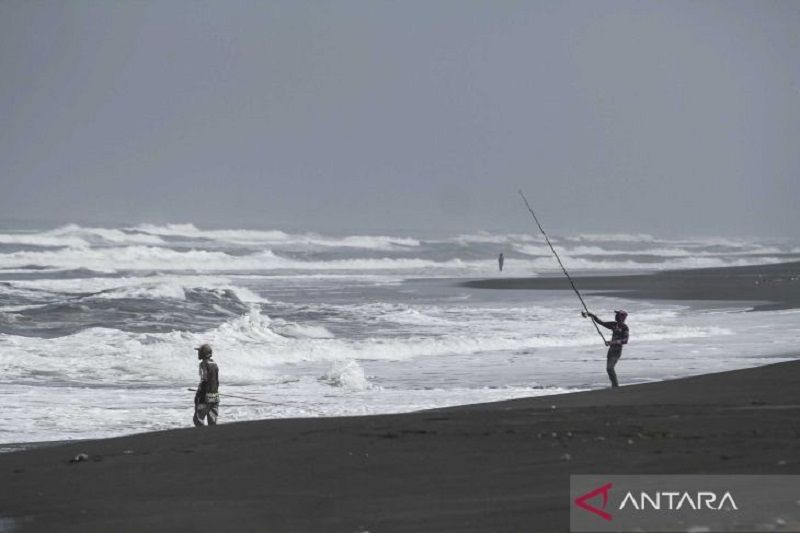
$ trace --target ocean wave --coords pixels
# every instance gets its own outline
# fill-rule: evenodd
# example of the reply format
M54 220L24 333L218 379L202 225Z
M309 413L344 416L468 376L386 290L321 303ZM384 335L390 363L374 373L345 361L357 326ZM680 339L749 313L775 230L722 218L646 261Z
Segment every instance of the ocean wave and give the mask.
M232 316L237 316L251 304L268 303L267 299L247 288L232 283L227 279L219 277L197 276L145 276L141 277L44 280L43 284L32 280L5 282L0 285L0 331L13 335L59 337L76 333L88 327L100 325L113 329L138 332L162 332L177 329L202 330Z
M313 325L305 325L287 321L280 319L276 319L271 322L270 328L277 333L285 337L298 338L329 339L334 337L333 333L323 326Z
M183 281L181 282L169 282L149 283L106 290L98 293L92 294L92 298L111 300L128 299L163 300L163 299L186 300L191 296L198 295L203 298L202 293L211 294L218 297L231 296L241 303L267 303L266 299L246 288L227 283L196 285Z
M531 275L559 270L542 238L524 234L467 234L443 240L422 241L406 237L364 236L329 237L310 233L291 234L280 231L240 230L201 230L190 224L160 226L146 225L121 229L89 228L72 225L34 234L0 234L0 246L6 239L8 252L0 254L0 270L3 274L85 270L106 274L137 271L214 273L253 272L278 274L289 271L299 275L303 272L392 272L423 276L486 276L495 274L497 250L506 252L505 275ZM552 239L567 268L586 270L653 270L767 264L797 258L798 247L784 244L738 241L730 239L658 240L647 235L597 235ZM32 250L13 246L21 243L43 247Z
M197 358L193 348L204 342L212 343L220 368L225 394L262 398L270 404L255 404L224 398L224 421L283 416L326 416L397 412L534 395L605 384L603 365L605 350L589 322L578 318L577 302L571 295L533 304L525 302L470 302L425 304L354 301L344 304L303 302L288 310L284 302L252 306L245 312L203 331L131 332L110 327L85 329L70 335L47 339L0 334L0 357L7 393L15 398L0 419L7 431L0 436L12 442L22 436L40 438L88 437L95 432L113 434L186 425L191 417L191 395L184 390L197 382ZM770 353L787 353L794 343L798 311L744 313L696 310L688 306L636 301L624 303L630 312L631 340L624 353L623 373L627 382L727 369L760 363L754 358ZM128 406L130 396L142 393L149 409L159 413L155 418ZM619 304L619 298L586 297L591 309L610 309ZM328 317L319 320L297 320L301 306L309 317ZM357 325L357 334L337 327L344 322ZM283 318L271 318L265 309L289 313ZM399 331L386 332L385 325L402 325Z
M248 230L242 229L202 230L191 224L172 224L160 226L147 224L122 229L91 227L83 227L75 224L71 224L54 229L38 232L30 231L0 234L0 244L14 244L47 247L88 247L94 245L144 245L157 246L168 245L174 240L209 241L224 245L257 246L280 246L290 248L350 248L383 251L403 250L420 246L420 241L416 238L375 235L353 235L340 237L326 236L314 233L291 234L278 230Z
M162 226L144 224L129 229L151 235L200 239L245 245L277 246L275 245L291 246L359 248L388 251L399 248L416 247L420 245L420 241L416 239L403 237L358 235L339 237L324 236L314 233L292 234L277 230L246 230L242 229L202 230L191 224L173 224Z
M722 250L704 245L684 245L680 247L676 245L659 247L650 247L630 249L622 249L611 246L589 246L581 245L577 246L562 243L556 247L559 254L567 257L588 256L647 256L668 258L683 257L704 257L733 258L746 256L773 255L778 256L793 253L791 248L782 249L774 246L768 246L744 245L735 249L730 248ZM552 252L545 246L514 244L513 249L522 254L534 256L550 255Z
M320 381L332 386L343 388L353 391L361 391L370 390L375 388L368 379L362 367L354 360L334 362L326 374L321 377Z
M75 236L52 235L45 233L15 233L11 234L0 234L0 244L13 244L40 247L85 247L89 246L89 242L79 237Z
M303 260L281 257L270 250L244 255L235 255L219 251L195 250L183 251L157 247L128 246L112 248L70 248L42 251L29 251L0 254L0 270L7 271L25 269L68 269L87 268L99 273L115 273L121 271L196 272L279 271L417 271L432 274L436 271L470 272L474 275L488 275L496 270L496 258L469 261L456 258L440 261L418 258L364 258L321 260ZM755 254L737 255L710 254L664 255L662 260L657 262L641 260L642 254L630 254L631 259L621 260L600 255L596 258L568 250L561 250L560 254L568 268L587 270L609 269L622 270L698 268L776 263L786 259ZM557 263L542 250L541 256L531 259L506 258L506 271L532 274L556 270Z
M400 304L384 304L384 307L390 307L391 309L383 309L379 316L381 320L405 325L420 326L452 326L457 321L458 317L449 318L441 316L441 310L434 307L428 307L433 312L428 312L424 309L416 309Z
M437 261L415 258L383 258L337 259L326 261L305 261L280 257L270 250L244 255L235 255L224 252L195 249L183 251L166 248L141 246L126 246L113 248L66 248L57 250L16 252L8 254L0 254L0 269L41 268L71 269L86 268L103 273L112 273L120 271L153 270L160 271L247 271L291 269L306 270L395 270L435 268L460 268L468 265L457 258L446 261Z
M6 282L6 286L31 291L42 291L52 293L71 294L75 295L97 293L105 291L123 290L136 287L157 284L174 284L182 286L199 286L216 285L229 282L227 278L212 276L160 276L124 277L88 277L23 280L14 280Z
M544 243L544 239L537 235L529 234L512 233L508 234L500 234L484 232L470 234L464 234L439 242L455 242L463 245L476 244L505 244L515 242L540 242Z
M521 336L515 338L462 336L428 337L417 335L405 338L378 337L363 339L320 338L313 336L286 336L287 322L274 321L254 304L249 311L205 332L174 331L166 333L138 333L109 328L89 328L73 334L51 339L0 334L0 362L4 368L4 377L18 381L58 375L60 379L78 383L111 381L123 383L135 382L152 383L174 382L187 374L193 365L192 348L205 342L211 343L225 362L226 374L230 379L246 382L265 378L275 365L308 361L336 361L369 359L386 360L406 360L410 358L503 349L515 349L540 345L591 342L590 338L584 339L543 339ZM297 324L295 331L308 331L309 324Z
M288 322L270 319L255 303L248 312L205 332L175 331L163 333L138 333L109 328L89 328L73 334L49 339L0 334L0 362L4 369L4 378L17 382L51 381L55 375L61 381L75 384L128 383L157 385L178 382L193 374L196 358L192 348L206 342L213 345L220 361L224 361L225 373L229 382L240 383L262 382L270 376L277 365L304 362L339 362L372 360L405 361L421 357L428 358L506 351L533 351L546 358L552 356L552 350L597 346L596 334L588 327L577 329L572 309L554 310L525 318L509 312L503 319L476 310L472 318L465 314L461 325L426 332L421 326L419 333L402 336L370 336L363 338L339 338L332 335L319 336L311 324L295 324L293 335L286 335ZM729 335L730 331L716 326L698 325L675 325L674 320L647 319L644 312L633 323L636 343ZM564 331L576 332L569 335L559 334Z
M564 264L569 270L583 271L606 270L623 271L627 270L636 271L648 270L653 271L740 266L781 263L784 259L773 257L760 257L700 256L681 256L667 257L658 262L646 261L639 257L633 257L628 260L609 259L601 257L591 259L584 256L574 256L569 253L559 253ZM540 258L527 261L527 266L539 272L554 271L559 268L554 258Z
M58 250L17 252L0 255L0 268L6 269L36 266L40 267L65 269L88 268L96 272L113 273L121 270L200 271L239 270L255 270L265 268L279 268L292 263L276 256L269 250L245 256L237 256L217 251L195 250L182 251L166 248L143 246L126 246L111 248L67 248Z
M0 244L18 244L47 247L86 247L92 245L115 245L132 244L155 245L164 244L164 240L157 236L145 234L138 232L111 228L85 227L74 224L70 224L50 230L37 232L31 231L24 231L0 234Z
M88 227L84 227L74 224L70 224L45 233L43 234L59 237L77 237L82 239L91 241L98 240L102 243L123 244L132 244L155 245L164 243L163 239L157 236L144 234L125 230L110 228Z
M582 234L575 235L568 237L572 240L578 241L599 242L623 242L627 243L652 242L657 240L654 236L647 234L608 233L584 233Z

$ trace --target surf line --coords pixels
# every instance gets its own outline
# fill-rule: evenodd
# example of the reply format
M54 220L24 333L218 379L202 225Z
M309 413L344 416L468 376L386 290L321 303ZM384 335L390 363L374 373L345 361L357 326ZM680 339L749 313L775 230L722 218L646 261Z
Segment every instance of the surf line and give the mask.
M569 282L573 290L582 304L585 311L588 315L589 311L582 297L573 280L565 267L534 212L521 189L518 190L528 210L532 216L550 248L562 270ZM592 323L606 346L607 342L603 334L593 319Z

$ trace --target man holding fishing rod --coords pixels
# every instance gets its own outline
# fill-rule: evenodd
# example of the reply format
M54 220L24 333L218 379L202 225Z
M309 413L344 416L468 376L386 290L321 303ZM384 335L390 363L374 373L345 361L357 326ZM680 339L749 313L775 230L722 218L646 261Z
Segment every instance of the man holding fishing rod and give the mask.
M609 348L607 355L607 371L613 387L619 387L615 367L621 356L622 346L628 342L629 333L629 329L625 322L628 313L622 309L615 312L615 320L607 322L601 320L593 313L586 311L581 313L584 318L589 317L596 323L608 329L612 330L612 337L610 341L604 341Z
M615 367L621 355L622 345L627 344L629 335L629 329L625 322L628 313L622 310L615 311L615 322L606 322L599 320L597 316L590 312L572 278L564 265L521 189L518 191L549 247L584 309L581 313L584 318L591 317L595 328L605 345L609 347L607 355L607 371L613 388L619 387ZM599 328L598 324L612 331L612 339L607 341Z
M195 410L193 417L193 424L198 427L204 426L205 419L209 425L216 425L218 416L220 399L219 386L219 372L217 363L212 358L212 347L208 344L204 344L194 349L198 352L200 381L196 389L189 388L188 390L196 393L194 398ZM283 404L264 401L256 398L228 393L224 393L225 398L234 398L271 406L281 407ZM320 413L320 411L310 409L314 412Z
M204 425L203 420L207 418L208 425L216 425L217 421L219 405L219 397L218 388L219 384L218 367L212 358L212 347L208 344L204 344L199 347L194 349L198 352L200 381L195 396L195 412L193 416L193 421L195 426L199 427Z

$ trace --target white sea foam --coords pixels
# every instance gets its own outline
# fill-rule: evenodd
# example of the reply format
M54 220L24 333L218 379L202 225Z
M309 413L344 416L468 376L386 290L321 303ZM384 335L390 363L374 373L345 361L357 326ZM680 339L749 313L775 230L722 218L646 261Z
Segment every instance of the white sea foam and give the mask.
M443 261L409 258L342 259L326 261L302 261L279 257L269 250L246 255L233 255L218 251L197 250L180 251L167 248L136 246L126 246L113 248L70 248L42 251L23 251L0 255L0 269L17 269L28 266L64 269L87 268L97 272L106 273L129 270L192 271L202 272L294 269L298 270L398 270L436 268L464 268L470 263L455 259Z
M39 233L0 233L0 248L17 251L0 254L2 308L0 312L0 359L5 383L0 396L7 408L0 412L0 442L109 435L187 425L191 416L191 397L184 389L196 384L197 360L193 347L210 341L220 366L224 392L262 399L265 403L225 398L222 422L263 417L341 415L396 412L601 386L605 386L604 347L588 321L581 321L573 294L556 291L472 291L449 281L403 282L414 277L528 276L559 271L546 243L536 235L478 233L439 240L378 236L332 236L249 230L202 230L190 225L153 226L119 229L70 226ZM627 308L632 335L618 370L625 384L748 366L781 359L794 350L798 331L798 311L744 313L588 295L587 302L592 309ZM661 269L777 262L797 248L782 244L718 239L663 240L647 236L591 236L552 239L570 269L591 271ZM140 308L159 310L160 303L177 322L172 332L167 318L153 328L153 316L135 318ZM236 297L251 309L236 317L245 307L220 305L208 291ZM48 334L76 332L46 339L7 333L34 331L39 321ZM506 251L505 272L497 273L496 253ZM20 311L38 306L48 306L38 315ZM185 325L201 306L202 320ZM103 323L105 310L113 309L114 317Z
M0 358L6 378L12 380L45 380L56 374L60 379L78 383L117 382L173 382L186 374L185 360L192 347L209 341L224 354L228 378L245 382L267 377L275 365L313 361L398 360L472 354L505 350L532 350L589 346L597 342L590 328L582 328L569 335L562 335L563 331L576 330L572 309L528 309L525 314L512 310L493 312L480 308L462 314L461 327L448 326L443 329L444 321L430 321L430 328L404 337L336 338L325 329L305 324L292 326L281 320L276 324L255 304L250 312L203 333L178 332L145 334L120 331L112 328L92 328L54 339L0 335ZM730 334L728 330L714 326L673 324L640 329L637 339L648 341L708 337ZM435 317L448 314L445 309L430 309L425 314ZM364 315L374 313L374 309L366 309ZM485 331L479 335L469 331Z
M104 299L151 299L155 300L166 299L174 299L185 300L186 294L185 287L178 284L153 283L114 289L94 295L94 297Z
M287 259L268 250L246 255L233 255L219 251L194 250L184 251L153 247L126 246L114 248L70 248L42 251L23 251L0 255L0 270L11 271L33 266L52 269L71 269L86 268L101 273L112 273L120 271L178 271L201 272L270 271L292 270L297 271L416 271L422 275L426 272L430 275L464 272L474 275L489 275L497 271L495 258L478 261L467 261L456 258L443 261L414 258L383 258L337 259L323 261ZM784 259L776 257L697 255L666 257L663 261L655 263L631 260L607 260L575 255L568 250L561 253L568 268L590 270L602 269L625 270L694 268L778 263ZM553 258L543 256L528 260L506 259L506 271L510 273L534 273L557 270Z
M464 245L479 243L477 244L503 244L515 242L540 242L544 243L544 239L532 234L499 234L484 232L472 234L463 234L455 237L451 240ZM449 240L445 240L444 242L449 242Z
M419 326L452 326L459 318L455 316L449 318L437 312L442 310L428 307L415 308L411 308L406 305L400 304L377 304L368 307L384 307L375 316L380 317L380 320L406 325Z
M330 385L356 391L362 391L374 388L367 378L363 368L354 360L334 362L326 374L319 379L324 382Z
M340 237L323 236L315 233L291 234L277 230L266 231L258 230L201 230L191 224L174 224L163 226L149 225L145 224L132 229L150 235L154 235L200 239L247 245L279 245L292 246L360 248L376 250L392 250L398 248L415 247L420 245L420 240L406 237L374 236L359 235Z
M700 245L665 243L658 247L642 247L634 249L620 249L613 246L591 246L581 245L575 246L571 243L562 243L555 246L559 254L567 257L580 256L606 256L611 255L626 256L649 256L671 258L705 257L728 258L732 260L749 256L792 253L790 248L782 249L775 246L762 246L752 245L742 246L734 251L720 251L697 249ZM513 249L523 254L535 256L548 256L552 253L547 246L519 244L514 244Z
M63 247L67 246L74 247L82 247L89 246L89 242L79 237L75 236L54 235L46 233L16 233L12 234L0 234L0 244L15 244L31 246L52 247Z
M570 237L573 240L595 242L650 242L656 240L654 236L647 234L606 233L585 233Z
M72 224L42 233L46 236L68 238L78 238L85 241L98 241L102 244L107 243L120 245L125 244L132 244L155 245L164 243L163 239L157 236L144 234L136 232L130 232L111 228L83 227Z
M518 252L526 255L537 256L545 256L549 257L552 256L552 252L546 244L542 245L520 244L513 244L512 249Z
M223 407L227 420L275 416L306 416L390 412L534 394L537 390L521 386L487 389L471 382L519 383L520 376L530 375L547 390L603 384L602 357L604 352L588 322L577 321L574 301L558 299L535 305L399 304L303 304L304 308L322 316L338 310L360 323L373 324L365 337L337 337L324 325L273 320L254 305L250 312L204 332L136 333L107 328L93 328L51 340L0 334L0 360L6 381L20 387L14 405L26 405L24 411L4 410L0 418L15 434L0 434L0 442L124 432L186 425L190 407L172 408L168 405L196 376L196 357L191 348L203 342L213 343L226 392L253 395L266 386L269 401L278 401L279 407L235 407L229 399ZM620 370L627 382L756 365L758 356L770 353L780 354L793 348L798 330L798 312L732 313L693 311L684 306L629 302L631 335ZM124 409L132 392L126 386L146 391L158 415L138 425L138 414ZM591 308L611 308L619 303L617 299L587 297ZM410 326L399 335L386 334L380 324ZM377 386L365 367L378 365L384 382ZM299 380L282 380L279 374L297 368ZM82 424L76 425L70 410L80 409ZM107 405L118 405L121 409L108 411ZM400 381L390 379L397 372Z
M83 227L71 224L50 230L37 232L31 231L21 231L13 233L6 233L0 234L0 244L20 244L34 246L59 247L69 246L74 247L83 247L95 244L102 245L113 245L134 244L157 245L165 242L158 236L109 228Z
M98 388L60 387L49 389L45 395L40 387L25 385L9 385L0 390L0 399L7 407L0 412L0 443L10 443L111 437L129 433L186 427L192 416L192 395L181 387L151 388L145 393L125 388ZM563 393L575 390L561 387L439 388L416 390L388 390L373 386L362 389L331 385L323 380L300 379L286 386L274 385L268 390L255 386L234 386L223 382L223 392L258 399L266 403L259 403L223 396L220 412L220 423L270 418L365 415L383 413L394 413L538 395Z
M420 241L414 238L376 235L355 235L339 237L325 236L314 233L292 234L277 230L248 230L238 229L216 230L201 230L191 224L172 224L161 226L146 224L122 230L111 228L87 227L70 224L56 229L38 232L31 231L0 234L0 244L18 244L34 246L61 247L84 247L94 245L167 245L164 236L176 239L206 240L232 245L300 247L309 248L330 248L335 247L390 251L419 247Z
M686 257L693 254L689 251L679 248L670 248L666 247L658 248L644 248L633 250L624 250L614 249L610 247L592 246L577 246L569 248L568 254L573 255L591 256L594 255L648 255L666 257Z
M80 295L103 299L137 298L144 299L156 299L167 298L184 300L187 290L198 289L217 291L232 291L241 302L263 303L267 301L249 289L233 283L230 278L215 276L196 276L159 275L139 277L107 277L21 280L7 281L4 291L21 291L21 296L32 296L43 293L48 293L54 297L58 294L65 295Z
M291 322L287 322L281 319L277 319L270 322L270 329L285 337L298 338L328 339L335 337L328 329L322 326L308 325L299 324Z
M143 270L212 272L253 271L414 271L420 275L440 276L471 272L475 276L492 274L496 269L495 255L486 251L485 244L494 244L534 258L530 260L506 255L506 271L515 275L555 270L549 248L542 239L532 235L476 233L438 241L422 241L409 237L359 236L330 237L312 233L290 234L282 231L240 230L201 230L190 224L160 226L144 225L126 229L88 228L72 225L37 233L0 234L0 243L55 247L59 249L25 250L0 255L0 270L9 273L32 268L53 270L88 269L104 273ZM658 240L648 235L583 235L564 239L553 238L555 246L573 268L625 270L704 267L772 263L782 260L798 247L723 239ZM388 253L386 257L360 257L352 251L357 249ZM321 250L329 257L323 260L303 255ZM628 260L605 260L608 255L632 258ZM163 239L185 239L179 245ZM485 259L475 259L476 253L487 254ZM441 245L448 255L435 252ZM454 243L459 244L459 248L446 247ZM464 248L464 258L458 256Z

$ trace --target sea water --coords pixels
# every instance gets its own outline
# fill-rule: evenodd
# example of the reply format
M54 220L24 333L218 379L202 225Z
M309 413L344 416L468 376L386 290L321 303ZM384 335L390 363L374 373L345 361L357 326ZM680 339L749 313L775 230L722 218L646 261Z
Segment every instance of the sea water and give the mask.
M42 231L4 231L0 236L0 443L103 437L190 425L197 374L196 345L211 342L220 371L222 399L220 423L251 419L389 413L606 387L605 349L572 292L469 289L459 283L474 278L562 275L545 242L534 235L484 233L433 238L410 235L332 235L245 230L205 230L186 225L93 228L70 225ZM613 308L628 309L631 340L617 369L623 385L750 366L792 358L800 329L800 312L794 310L750 312L746 302L663 302L587 294L586 303L603 318L611 321ZM553 239L565 263L576 274L642 272L683 268L774 263L800 259L800 248L791 243L722 239L665 240L646 235L580 235ZM505 253L505 271L498 272L497 255Z

